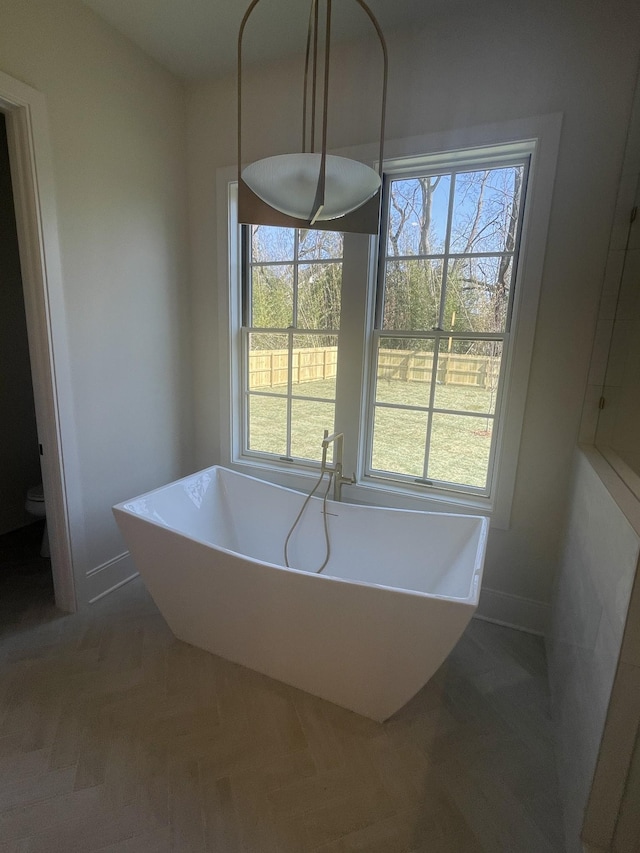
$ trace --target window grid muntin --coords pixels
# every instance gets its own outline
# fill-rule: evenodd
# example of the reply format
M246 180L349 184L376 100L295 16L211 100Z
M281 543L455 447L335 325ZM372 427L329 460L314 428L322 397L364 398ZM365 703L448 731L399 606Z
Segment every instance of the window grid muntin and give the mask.
M443 323L447 292L448 270L448 263L451 241L451 231L455 194L455 184L454 173L449 174L451 178L449 194L446 229L445 236L445 247L442 270L440 301L437 324L436 329L443 329ZM430 415L427 436L427 443L430 439L431 417ZM431 392L435 393L433 387ZM434 366L436 361L434 357Z

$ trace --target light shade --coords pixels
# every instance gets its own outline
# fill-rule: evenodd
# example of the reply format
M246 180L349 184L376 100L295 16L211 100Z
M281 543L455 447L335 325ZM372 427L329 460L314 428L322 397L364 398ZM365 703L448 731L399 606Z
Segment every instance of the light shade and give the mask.
M294 153L269 157L255 162L245 168L242 173L243 180L256 195L272 207L290 216L309 221L316 212L314 208L320 176L321 153ZM320 221L331 220L345 215L358 208L375 195L381 184L379 174L364 163L335 155L326 155L326 171L324 189L324 204L316 219Z
M243 39L246 25L252 13L261 0L251 0L242 20L238 36L238 138L238 219L239 223L279 227L345 231L364 234L378 234L382 188L382 178L388 61L386 44L378 22L364 0L352 0L365 13L376 32L382 53L378 171L357 160L328 154L329 93L342 97L346 88L353 94L357 88L332 83L331 36L333 0L309 0L306 47L301 81L302 99L300 147L296 153L278 155L259 160L243 169L242 129L243 125L242 91ZM292 123L288 109L283 116L274 116L273 121L279 125ZM299 0L291 5L302 10L306 4ZM368 81L369 71L363 68L363 78Z

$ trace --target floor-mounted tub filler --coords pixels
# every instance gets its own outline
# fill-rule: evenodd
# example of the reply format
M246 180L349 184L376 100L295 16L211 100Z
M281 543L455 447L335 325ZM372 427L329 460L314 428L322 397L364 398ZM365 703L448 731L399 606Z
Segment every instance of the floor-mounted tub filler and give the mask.
M213 467L113 507L115 515L139 571L170 628L179 639L381 722L403 706L433 675L457 642L478 604L489 521L484 517L370 507L329 501L326 505L331 546L330 558L321 575L316 573L326 554L321 498L312 498L288 545L289 569L284 564L283 545L305 495L220 467Z

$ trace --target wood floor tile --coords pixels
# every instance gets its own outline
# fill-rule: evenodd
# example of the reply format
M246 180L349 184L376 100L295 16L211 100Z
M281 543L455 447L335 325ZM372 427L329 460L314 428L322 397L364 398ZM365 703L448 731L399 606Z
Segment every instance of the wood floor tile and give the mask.
M411 848L410 853L489 853L489 848L483 847L477 837L467 828L463 828L448 834L430 839L419 846ZM517 848L500 848L501 853L516 853Z
M170 830L167 826L159 829L135 835L125 840L104 846L92 848L88 853L171 853L176 849L172 846ZM214 848L222 853L226 853L226 848Z
M94 820L105 810L104 793L97 787L55 796L51 798L30 803L17 805L0 813L0 838L16 841L27 838L37 832L48 832L64 826L74 821L79 814Z
M4 843L0 842L0 853L26 853L26 848L27 842L23 841L18 841L16 842L12 842Z
M170 763L169 772L169 815L172 847L177 850L183 850L198 853L206 850L205 833L201 810L200 772L197 759L190 759L186 761L179 757Z
M324 844L316 849L313 853L410 853L415 849L418 842L416 828L417 814L413 811L402 811L374 822L363 828L347 834L335 841Z
M49 768L50 758L50 748L33 749L24 749L24 737L22 739L20 752L15 752L0 759L0 778L11 778L15 782L28 777L46 774Z
M66 823L42 832L38 831L27 839L25 853L86 853L99 847L115 844L128 840L138 833L144 820L136 807L128 806L116 812L112 812L105 808L98 815L79 812Z
M23 608L0 633L0 853L200 853L559 853L563 852L542 642L537 638L475 620L434 679L403 709L383 726L175 640L140 582L136 580L81 614L63 617L37 598L30 611L23 594L18 605Z
M300 692L295 698L295 703L308 746L319 772L344 765L346 758L338 735L326 716L324 707L325 703L315 697Z
M300 815L296 822L301 828L306 850L312 850L377 822L382 818L392 816L396 810L393 801L384 789L376 785L372 786L363 780L360 786L352 789L340 798L329 802L319 808L315 808Z
M241 853L242 848L241 841L242 832L238 815L234 803L230 780L228 777L214 778L203 776L201 780L202 814L206 850L225 851L225 853Z
M73 788L73 782L75 775L74 767L20 778L9 778L8 783L4 780L0 793L0 814L4 811L20 805L25 805L62 794L70 793ZM0 841L2 839L0 829Z

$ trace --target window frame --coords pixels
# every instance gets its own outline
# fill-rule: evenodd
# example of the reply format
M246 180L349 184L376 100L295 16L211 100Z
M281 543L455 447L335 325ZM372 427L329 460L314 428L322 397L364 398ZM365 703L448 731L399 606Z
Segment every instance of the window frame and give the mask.
M511 330L513 340L502 366L508 376L503 388L502 415L498 424L497 445L500 450L495 469L496 484L490 498L439 492L421 486L417 488L367 475L363 463L373 363L365 355L372 352L375 299L368 282L348 299L357 304L359 315L348 330L341 324L339 347L348 333L352 339L349 345L360 361L349 366L351 385L359 376L360 400L350 402L349 424L336 420L336 430L354 429L358 440L345 443L345 472L357 472L358 484L345 488L345 499L358 503L425 510L489 514L494 528L509 529L535 329L562 118L561 114L551 114L388 143L384 169L412 171L425 160L414 151L435 151L429 157L432 168L451 167L456 158L472 169L474 152L483 163L511 146L512 153L527 151L531 157L519 268L513 295L516 320ZM220 414L218 457L221 464L305 492L318 474L314 464L292 468L288 462L278 466L258 459L245 459L238 452L240 436L236 401L241 400L241 294L238 286L240 266L239 230L228 226L233 217L235 169L229 168L217 171L219 311L219 377L221 392L216 405ZM377 238L345 234L345 279L351 262L347 259L346 236L355 241L353 253L360 268L365 264L371 277L378 266ZM375 163L375 146L360 146L335 152ZM338 383L337 406L344 395Z

